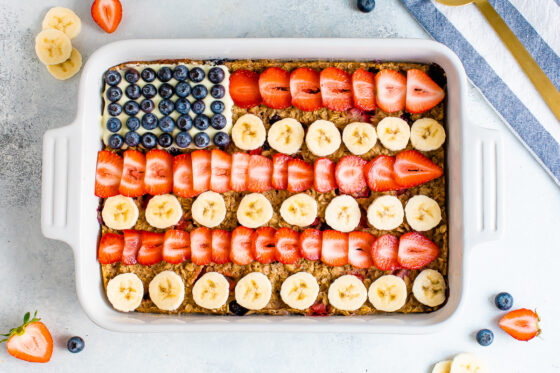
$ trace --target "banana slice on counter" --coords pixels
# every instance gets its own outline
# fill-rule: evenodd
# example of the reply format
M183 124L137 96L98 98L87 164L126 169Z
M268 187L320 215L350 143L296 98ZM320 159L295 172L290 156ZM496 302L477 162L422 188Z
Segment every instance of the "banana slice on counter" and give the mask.
M405 305L407 297L407 291L406 284L402 278L394 275L385 275L380 277L372 283L369 289L368 296L371 303L377 310L387 312L393 312L398 310Z
M361 122L356 122L346 125L342 134L342 139L348 150L355 155L361 155L366 153L372 149L376 145L377 137L375 127L369 123Z
M152 196L148 203L145 212L145 216L148 223L155 228L164 229L177 224L181 218L183 214L182 206L176 197L170 194Z
M248 274L240 280L238 282L235 288L235 297L238 304L250 310L259 310L265 307L270 301L272 290L272 286L270 280L263 274L259 272L253 272Z
M376 198L368 208L367 215L368 221L374 228L381 230L392 230L398 227L402 224L404 216L404 210L401 202L396 196L386 195Z
M290 155L299 151L303 143L304 137L304 130L300 122L292 118L286 118L272 124L268 131L268 144L274 149L279 152Z
M191 211L193 219L199 224L209 228L217 227L225 218L227 210L223 196L221 194L211 191L207 191L200 194L192 204Z
M80 53L73 47L70 57L65 61L61 63L53 65L47 65L47 69L53 77L59 80L65 80L70 78L76 74L80 69L82 65L82 57Z
M341 137L340 132L333 122L325 120L317 120L308 127L305 141L308 148L313 154L320 157L329 155L337 151L341 144Z
M116 310L123 312L130 312L135 310L142 302L144 291L143 283L137 275L133 273L124 273L118 275L109 281L107 285L107 296L109 301Z
M425 269L417 275L413 284L412 291L415 298L421 303L430 307L435 307L440 305L446 300L446 286L445 281L440 272L432 269Z
M430 151L435 150L442 146L446 138L445 130L441 124L432 118L421 118L414 122L411 128L411 135L410 139L413 147L418 150L423 151Z
M299 193L288 198L283 202L280 208L280 214L287 223L301 227L305 227L311 225L315 220L317 216L318 207L315 199L309 195L304 193Z
M359 224L361 217L361 213L360 208L356 200L352 197L348 195L342 195L336 197L331 200L325 211L325 221L332 229L344 232L349 232L355 229Z
M367 292L366 288L362 282L357 276L351 275L343 275L335 280L330 286L328 292L328 299L330 304L337 309L344 311L354 311L360 308L365 302L367 298Z
M232 128L231 134L234 145L243 150L254 150L262 146L266 139L266 131L263 122L258 116L251 114L245 114L238 119Z
M105 201L102 212L102 217L106 226L112 229L118 230L131 229L136 223L139 216L139 211L134 199L120 195L107 198Z
M168 270L158 273L152 280L149 285L149 296L153 303L161 310L172 311L177 309L183 302L185 294L185 286L181 277L173 271Z
M487 373L488 369L485 361L473 354L467 353L460 353L454 357L451 364L450 373Z
M237 212L237 218L239 223L244 226L250 228L256 228L265 225L273 217L273 209L269 200L261 193L252 193L244 196L239 205Z
M64 33L71 39L77 36L80 32L82 27L80 18L71 10L67 8L61 7L52 7L46 14L43 20L42 25L42 29L56 29Z
M280 295L282 299L289 307L300 310L305 310L315 303L319 290L319 286L315 277L311 274L307 272L298 272L288 277L281 286Z
M445 361L441 361L435 364L433 368L431 373L450 373L450 370L452 361L451 360L447 360Z
M198 306L208 309L219 309L225 304L229 296L229 283L223 275L217 272L207 272L197 280L192 289L193 299Z
M393 151L403 150L407 145L410 138L410 127L406 121L398 117L386 117L379 122L377 126L377 136L384 147Z
M45 29L36 36L35 43L35 51L40 61L46 65L60 64L70 58L72 50L72 47L70 39L65 33L56 29Z
M407 221L411 228L417 231L427 231L437 226L441 220L441 210L438 204L435 200L424 195L416 195L408 200L405 207L405 212Z

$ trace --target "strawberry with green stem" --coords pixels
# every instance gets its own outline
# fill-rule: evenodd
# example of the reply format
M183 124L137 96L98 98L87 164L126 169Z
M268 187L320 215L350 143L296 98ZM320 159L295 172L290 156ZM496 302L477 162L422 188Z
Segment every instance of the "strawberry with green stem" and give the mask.
M31 362L37 362L44 363L49 361L51 357L53 349L53 340L51 335L46 326L37 317L37 312L36 310L32 318L29 312L25 314L22 325L18 327L11 329L8 334L3 334L6 338L0 341L0 343L7 342L7 350L9 354L19 359Z

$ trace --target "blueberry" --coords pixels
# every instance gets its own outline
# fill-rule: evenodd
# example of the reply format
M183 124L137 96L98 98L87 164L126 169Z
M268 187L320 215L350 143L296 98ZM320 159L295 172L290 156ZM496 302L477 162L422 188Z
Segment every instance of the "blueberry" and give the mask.
M217 84L222 82L225 76L224 71L219 67L213 67L209 70L208 74L208 78L212 83Z
M183 81L187 79L188 75L188 69L186 66L182 65L178 65L174 68L173 72L173 76L176 80L181 81Z
M156 128L158 124L158 120L156 116L155 115L151 113L146 113L148 114L143 115L141 122L143 128L147 130L152 130Z
M359 10L365 13L371 12L374 9L375 5L375 0L358 0L357 2L357 6Z
M162 98L167 99L171 97L174 93L174 89L173 88L170 84L166 83L163 83L159 88L159 93Z
M127 101L124 106L124 110L127 115L132 116L136 115L140 110L140 107L138 103L134 101Z
M194 119L194 127L200 130L205 130L210 126L210 122L209 118L205 115L203 114L199 114L201 115L197 115Z
M175 93L180 97L187 97L191 92L191 87L189 83L185 82L181 82L177 84L175 88Z
M164 117L159 120L158 127L164 132L172 132L175 127L175 123L173 119L171 117L167 116Z
M122 125L121 121L117 118L111 118L107 120L106 125L107 130L114 133L118 132L121 129Z
M107 89L106 94L107 99L112 102L118 101L122 96L122 92L121 88L114 86L112 86Z
M112 116L117 116L121 114L122 110L122 109L121 105L115 102L108 104L107 109L108 113Z
M141 88L137 85L135 84L131 84L126 87L125 92L126 96L133 100L138 98L141 96L142 92Z
M225 110L225 106L223 102L221 101L213 101L210 106L212 112L216 114L220 114Z
M213 143L217 146L221 147L225 147L230 144L230 139L229 135L225 132L221 131L215 134L213 138Z
M131 131L136 131L140 126L140 120L136 117L131 117L127 119L126 124L127 128Z
M131 147L134 147L138 145L140 141L140 135L136 132L127 132L124 139L126 144Z
M135 83L139 80L140 76L137 70L130 68L125 71L124 76L125 80L130 83Z
M151 68L146 68L141 72L141 76L144 81L147 82L151 82L155 80L156 76L156 75L155 71Z
M157 91L154 85L150 84L148 84L142 87L142 93L146 98L150 99L156 96L157 95Z
M198 100L203 99L208 95L208 91L206 87L204 85L200 84L196 85L192 88L192 94L194 98Z
M189 77L191 81L196 82L200 82L204 79L205 75L204 71L199 67L195 67L189 71Z
M498 294L497 294L495 298L495 304L499 310L508 310L512 308L513 304L513 299L512 295L506 292L502 292Z
M205 104L203 101L199 100L194 102L191 105L191 110L196 114L200 114L204 112L205 110Z
M159 111L164 115L168 115L172 112L174 111L174 105L173 101L166 99L161 101L160 101L158 105Z
M84 349L85 345L84 341L81 337L75 336L73 337L72 337L68 340L67 345L68 350L72 353L76 353L80 352Z
M194 142L195 146L199 148L203 148L207 147L210 143L210 139L208 134L203 132L198 132L194 137Z
M193 125L193 123L192 119L188 114L184 114L179 117L176 122L178 128L183 131L187 131L191 129Z
M173 140L172 136L168 133L164 133L160 135L158 139L158 144L163 147L166 148L170 146L173 142Z
M487 329L483 329L477 332L476 338L477 342L482 346L488 346L493 343L494 336L493 332L491 330Z
M234 300L229 303L229 311L235 315L240 316L241 316L245 315L248 311L248 309L240 305Z
M153 133L149 133L149 132L142 135L141 140L142 145L147 149L151 149L155 147L157 143L157 138Z
M122 136L121 136L117 134L114 134L109 137L108 144L111 148L116 149L120 149L122 146L124 142Z
M185 114L189 112L191 106L189 101L185 98L179 98L175 103L175 110L181 114Z
M108 85L115 86L121 81L121 76L119 72L118 71L110 70L106 72L105 77L105 81Z
M217 99L223 98L225 95L225 90L224 86L220 85L213 85L210 91L211 96Z
M147 113L149 113L153 111L155 107L155 105L152 100L148 99L143 99L145 100L141 101L140 106L141 110Z
M187 148L190 144L192 141L190 134L185 131L181 131L183 132L180 132L176 135L175 140L176 144L181 148Z
M172 78L173 74L171 69L168 67L163 67L159 69L157 73L158 79L163 82L167 82L168 81Z
M211 126L214 128L219 130L224 128L226 126L227 122L226 117L221 114L216 114L212 117L211 122Z

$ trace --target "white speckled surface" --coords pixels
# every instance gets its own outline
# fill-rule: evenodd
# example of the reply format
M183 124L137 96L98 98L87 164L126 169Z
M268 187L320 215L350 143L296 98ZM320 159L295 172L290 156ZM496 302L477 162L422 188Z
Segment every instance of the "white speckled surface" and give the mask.
M557 276L560 246L556 233L560 216L560 194L558 188L510 133L472 87L469 96L470 120L475 123L500 129L503 135L505 156L505 233L502 240L475 248L468 260L473 268L463 312L450 328L433 335L420 336L328 334L180 334L162 335L122 334L105 331L88 320L78 303L75 291L72 251L65 244L44 238L40 232L39 219L42 135L45 130L68 124L75 115L78 78L63 82L53 80L34 55L33 42L43 16L50 6L61 5L74 9L83 19L83 31L73 42L86 59L98 47L108 42L126 38L221 37L427 37L397 0L379 0L374 12L367 15L357 11L353 0L246 0L180 1L123 0L124 17L118 31L108 36L94 24L89 15L89 1L4 1L0 4L0 184L2 196L0 203L0 330L7 330L19 322L24 312L37 308L54 336L55 348L52 361L43 367L15 360L0 347L0 372L151 371L244 372L275 371L366 372L429 372L431 364L461 351L475 352L487 359L495 372L560 372L560 356L557 352L560 341L560 306ZM501 314L491 303L492 296L503 289L513 293L517 306L536 307L542 316L543 336L528 343L517 342L498 329L497 322ZM496 339L492 347L479 347L474 340L474 333L485 326L494 329ZM70 335L84 336L87 348L78 355L69 354L64 345Z

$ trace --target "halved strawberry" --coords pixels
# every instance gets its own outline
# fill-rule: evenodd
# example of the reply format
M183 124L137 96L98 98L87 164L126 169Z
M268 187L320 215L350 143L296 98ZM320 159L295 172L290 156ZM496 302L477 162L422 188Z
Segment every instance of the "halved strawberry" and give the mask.
M322 193L326 193L338 188L335 179L335 162L327 158L320 158L315 161L314 166L314 189L318 192Z
M340 266L348 264L348 234L333 230L324 230L322 236L321 261L326 264L333 266Z
M248 190L252 192L263 192L272 189L272 161L266 157L261 155L251 155L249 160L248 177Z
M208 191L210 187L211 171L211 153L207 150L197 150L191 153L191 157L193 177L193 189L196 194L199 194L203 192Z
M292 105L303 111L312 111L323 108L320 85L320 73L313 69L305 67L300 67L291 72L290 79L290 91L292 99Z
M376 101L377 106L384 111L389 113L403 110L405 106L407 83L406 78L396 70L386 69L377 73L375 77Z
M352 74L352 89L354 106L365 111L371 111L375 110L375 78L374 74L365 70L360 68Z
M124 248L122 254L122 263L128 265L133 265L137 263L137 254L141 246L141 242L142 232L135 230L123 230L124 242Z
M138 252L137 259L138 263L147 266L153 265L158 263L162 261L162 255L164 239L164 233L158 233L143 231L141 241L141 246Z
M275 254L276 260L284 264L293 264L297 262L300 258L299 245L299 233L289 228L281 228L276 231L274 238L276 247Z
M408 188L422 184L442 176L443 170L438 165L434 164L431 160L415 150L408 150L397 154L394 166L394 173L395 181L402 187Z
M353 231L348 234L348 263L357 268L370 268L373 264L371 255L372 247L375 241L375 236L369 233L360 231Z
M122 18L122 6L119 0L95 0L92 5L91 10L91 14L93 19L102 29L108 33L114 32L117 28Z
M313 165L310 164L300 159L291 159L288 163L288 183L287 187L288 191L292 193L296 193L304 191L311 188L313 185L314 180L313 171Z
M190 238L189 233L183 230L172 229L165 232L164 237L164 241L162 255L163 260L169 263L174 264L178 264L183 262L189 259L191 254L190 243Z
M242 108L250 108L259 105L262 101L259 89L259 76L256 72L243 69L240 69L231 74L229 81L229 92L232 99L236 105Z
M152 149L146 155L146 170L144 182L146 193L153 195L171 193L173 186L173 156L165 151L157 149Z
M321 256L322 236L322 232L316 229L308 228L303 231L300 235L300 242L299 240L300 251L303 258L314 261L319 260Z
M248 171L250 155L246 153L235 152L232 156L232 161L230 181L230 186L233 191L237 191L239 192L246 191L248 187Z
M251 246L251 238L254 230L241 226L236 227L232 233L231 244L230 259L236 264L241 265L245 265L249 264L254 261L254 257L252 253Z
M146 166L146 160L145 156L142 152L128 148L123 154L123 171L120 182L119 189L119 193L125 196L132 197L138 197L144 195L144 178Z
M373 263L379 270L390 271L402 268L401 267L398 261L398 257L399 241L397 237L390 234L386 234L377 238L372 247L371 254L373 261Z
M230 262L231 234L229 231L220 229L213 229L212 234L211 242L212 262L219 264L224 264Z
M387 155L380 155L367 163L364 167L364 172L367 184L370 189L379 192L385 191L396 190L403 188L396 183L394 173L394 168L395 158Z
M100 151L98 154L95 179L95 194L97 197L106 198L119 194L119 186L123 171L123 159L115 153L108 151Z
M3 335L7 337L0 342L8 341L6 345L8 353L18 359L30 362L45 363L49 361L52 355L53 347L53 339L47 327L37 317L37 311L32 318L29 312L25 314L22 326L11 329L8 334Z
M353 106L352 93L352 87L351 78L349 74L343 70L333 67L329 67L321 71L320 76L320 85L323 105L334 111L345 111L349 109Z
M105 233L102 237L99 244L98 253L98 259L99 263L104 264L110 264L118 262L121 260L124 246L123 236L119 234L111 233Z
M252 253L255 259L262 264L266 264L275 261L275 237L276 229L269 227L260 227L254 231L251 238L252 244Z
M445 96L444 90L440 87L423 71L416 69L409 69L407 73L406 106L406 110L411 113L421 113L429 110L441 102Z
M273 156L272 160L273 164L272 185L274 189L283 190L287 188L288 184L288 162L293 159L287 155L280 153L278 153Z
M284 109L291 106L290 81L290 73L282 68L274 67L269 67L260 74L258 82L260 93L264 104L273 109Z
M339 160L335 168L335 178L339 189L342 193L349 194L361 193L367 186L364 174L364 166L367 162L360 157L353 155L348 155Z
M501 318L499 325L501 328L517 340L528 341L541 333L538 323L540 320L538 314L531 310L524 308L511 311Z
M440 251L437 245L421 234L417 232L408 232L401 236L399 240L398 257L398 261L401 266L406 269L419 269L424 267L430 263L438 257Z
M211 152L211 172L210 187L212 191L219 193L224 193L230 190L229 184L230 178L232 159L231 155L221 150L217 149L213 149Z
M193 197L197 195L194 191L193 186L193 177L191 155L187 153L185 154L178 155L173 158L173 193L181 197L188 198Z
M210 263L212 258L212 248L211 244L212 238L212 231L208 228L204 227L200 227L195 229L190 232L191 250L191 260L194 264L201 265L205 265Z

